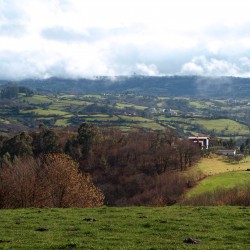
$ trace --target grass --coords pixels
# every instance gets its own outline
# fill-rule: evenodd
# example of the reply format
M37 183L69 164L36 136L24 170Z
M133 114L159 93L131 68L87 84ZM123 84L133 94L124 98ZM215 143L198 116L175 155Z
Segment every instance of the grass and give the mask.
M9 121L5 119L0 118L0 123L6 124L10 124L10 121Z
M67 112L59 110L47 109L35 108L37 109L34 109L26 111L22 111L22 113L32 113L39 116L53 116L51 115L60 116L71 115Z
M159 116L158 119L162 121L168 122L170 125L177 122L178 123L188 127L190 125L194 125L198 124L202 126L207 130L213 131L211 130L213 130L217 133L224 133L224 135L232 135L237 133L241 135L245 134L249 134L249 129L247 126L235 121L228 119L211 119L191 118L173 117L167 118L169 117Z
M92 115L84 115L80 117L83 117L85 121L94 121L105 122L114 121L118 121L119 119L118 117L114 115L102 114L96 114Z
M194 122L204 126L205 129L209 130L213 130L213 129L217 132L221 132L224 130L225 130L225 134L233 134L237 133L242 134L248 134L249 132L249 128L245 125L243 125L235 121L228 119L219 119L211 120L199 119L195 119Z
M148 129L153 130L164 130L164 127L163 127L155 122L147 122L145 123L139 123L135 125L134 126L138 128Z
M214 175L231 171L236 171L245 170L249 168L250 164L250 156L249 156L238 163L232 163L228 162L226 157L213 155L211 158L203 158L201 162L198 164L197 168L202 171L205 175Z
M89 116L91 117L85 118L85 121L94 122L108 122L117 121L119 120L118 117L114 116L108 117L93 117Z
M49 98L45 96L39 95L34 95L31 97L23 97L22 99L26 101L31 104L40 104L53 103L54 101L54 100Z
M101 99L104 97L102 95L96 94L86 94L88 95L83 95L83 97L88 98L92 98Z
M80 100L61 100L56 102L58 106L62 105L63 106L77 105L86 106L94 103Z
M242 185L249 183L250 183L250 172L248 171L240 171L238 172L229 172L216 175L208 177L198 184L195 188L191 189L187 196L188 197L196 196L207 192L213 192L220 188L226 189L233 188L237 186Z
M187 207L173 206L171 207L158 208L140 207L118 208L110 208L106 207L91 209L38 209L4 210L0 210L0 249L113 249L156 249L248 249L250 243L249 238L250 222L249 220L250 208L234 207ZM182 241L189 237L197 238L201 240L200 244L187 244ZM35 230L38 228L47 228L48 231L41 232ZM93 218L95 221L88 221L87 218Z
M195 108L200 109L209 108L209 104L208 106L205 102L197 101L190 101L189 104L190 106Z
M250 182L250 172L246 171L249 167L250 163L250 155L238 163L234 162L229 162L225 156L212 155L210 158L202 158L201 162L194 168L189 169L188 171L183 174L188 178L192 177L192 178L196 179L203 178L204 176L208 176L194 187L186 194L186 198L192 197L204 193L209 192L213 192L219 188L224 188L226 189L235 187Z
M133 108L137 110L144 110L148 108L145 106L141 106L132 104L118 103L117 102L116 107L120 109L129 108Z
M56 121L54 125L56 126L63 127L69 126L72 124L67 120L69 119L60 119L56 120Z

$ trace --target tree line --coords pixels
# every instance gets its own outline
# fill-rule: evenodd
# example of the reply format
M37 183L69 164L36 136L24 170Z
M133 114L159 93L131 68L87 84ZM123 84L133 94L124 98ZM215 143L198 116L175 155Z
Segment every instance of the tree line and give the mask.
M86 206L109 205L121 206L128 205L164 205L176 203L185 190L188 184L186 179L179 173L196 164L200 158L200 152L197 146L186 140L181 140L174 130L168 128L162 132L124 131L108 128L101 128L89 123L84 123L75 131L54 130L41 125L38 131L19 133L9 137L0 136L0 157L1 162L0 173L0 207L64 207L77 206L82 207Z

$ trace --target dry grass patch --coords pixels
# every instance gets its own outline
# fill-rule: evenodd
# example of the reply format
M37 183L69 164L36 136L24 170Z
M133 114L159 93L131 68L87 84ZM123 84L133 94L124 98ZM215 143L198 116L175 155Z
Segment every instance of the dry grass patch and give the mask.
M227 159L227 157L213 155L211 158L203 158L201 162L198 164L197 168L202 171L205 175L214 175L227 172L234 171L239 171L248 169L250 165L250 157L247 157L238 163L230 163Z

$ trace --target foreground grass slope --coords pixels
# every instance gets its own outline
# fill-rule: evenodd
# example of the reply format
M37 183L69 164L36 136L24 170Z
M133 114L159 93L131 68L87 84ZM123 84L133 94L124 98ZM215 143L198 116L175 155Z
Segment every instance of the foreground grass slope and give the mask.
M0 249L152 249L248 249L250 244L249 234L250 228L250 207L189 207L171 206L173 207L156 208L140 207L118 208L110 208L106 207L93 209L34 209L12 210L0 210ZM197 245L189 244L183 242L183 240L189 237L193 237L202 241ZM40 228L44 228L44 231L36 231Z

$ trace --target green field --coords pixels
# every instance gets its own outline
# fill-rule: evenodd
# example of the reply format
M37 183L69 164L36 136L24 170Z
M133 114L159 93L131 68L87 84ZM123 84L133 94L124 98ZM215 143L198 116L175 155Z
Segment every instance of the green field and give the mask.
M140 207L118 208L105 207L92 209L33 209L11 210L0 210L0 249L91 249L95 250L104 249L181 249L248 249L250 242L249 238L250 224L250 207L189 207L173 206L171 207L158 208ZM188 237L199 239L200 244L189 244L182 242ZM42 228L45 231L38 231Z
M29 103L32 104L42 104L53 103L54 101L55 100L42 95L34 95L31 97L23 97L22 100L24 100Z
M0 118L0 123L6 124L10 124L10 121Z
M190 101L189 104L190 106L195 108L200 109L209 108L209 105L207 103L199 101Z
M193 119L195 120L191 121L199 124L205 127L205 129L209 130L213 130L213 129L217 132L221 132L224 130L225 130L225 134L234 134L236 133L245 134L249 133L249 128L245 125L243 125L235 121L228 119L218 119L214 120L200 119Z
M25 114L30 113L40 116L63 116L68 115L69 117L70 113L63 111L59 110L47 109L37 108L35 109L34 109L26 111L23 111L21 112Z
M145 106L141 106L132 104L118 103L117 102L116 107L120 109L129 108L133 108L139 110L144 110L148 108Z
M60 119L56 120L56 121L54 125L60 127L64 127L69 126L72 124L67 120L69 119Z
M153 130L164 130L164 127L163 127L155 122L151 121L153 122L145 122L139 123L135 125L133 125L134 127L146 129Z
M81 116L87 121L98 121L102 122L109 121L116 121L120 119L115 115L99 114L95 114L93 115L87 115Z
M186 197L190 197L199 195L203 193L209 192L213 192L217 190L222 188L225 189L233 188L237 186L244 185L250 183L250 172L248 171L241 171L237 172L229 172L211 176L205 179L201 182L194 188L189 191Z
M176 123L181 124L184 128L188 128L190 126L195 125L199 125L210 131L214 131L217 133L222 133L225 135L233 135L237 134L242 135L247 134L249 133L249 129L247 126L235 121L228 119L212 119L192 118L174 117L170 117L158 116L157 118L158 120L166 122L168 125L172 125Z

